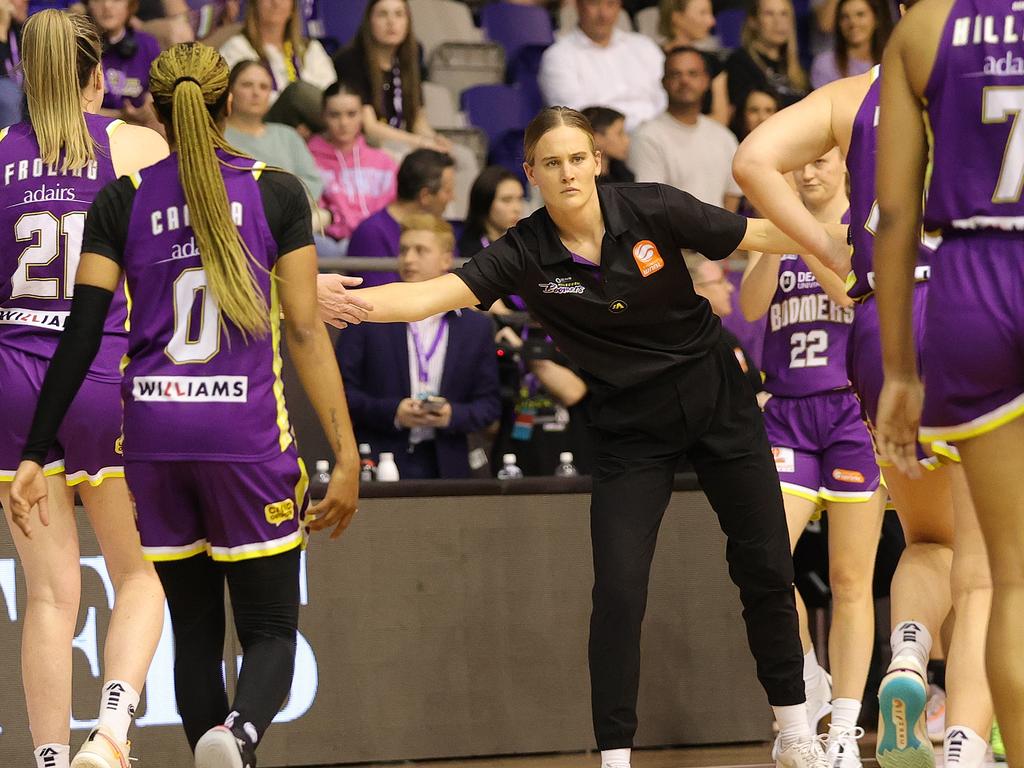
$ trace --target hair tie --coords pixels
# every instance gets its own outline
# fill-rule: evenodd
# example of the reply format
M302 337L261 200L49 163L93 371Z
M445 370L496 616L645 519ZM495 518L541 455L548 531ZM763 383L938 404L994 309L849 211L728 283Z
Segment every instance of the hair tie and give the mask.
M172 90L176 88L180 83L188 81L192 82L196 84L202 89L202 84L196 79L190 76L182 76L175 80L172 86Z

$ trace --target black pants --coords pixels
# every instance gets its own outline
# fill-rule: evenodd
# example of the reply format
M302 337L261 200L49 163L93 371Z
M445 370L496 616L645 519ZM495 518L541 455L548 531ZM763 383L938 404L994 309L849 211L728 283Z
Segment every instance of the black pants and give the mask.
M650 568L660 524L672 492L675 467L683 454L689 458L729 540L726 551L731 579L739 588L749 645L756 661L758 677L772 705L793 705L803 703L802 656L793 591L793 566L779 481L760 412L731 349L720 343L712 352L673 375L596 400L592 410L592 425L597 455L591 509L591 525L595 577L589 651L594 726L599 749L630 748L637 726L636 705L639 677L641 624L645 612Z
M231 711L239 712L236 723L252 723L260 739L287 697L293 677L299 607L300 551L296 548L281 554L227 563L215 562L204 554L177 561L156 563L156 569L166 593L175 641L175 685L176 701L190 747L194 750L199 739L209 729L224 722ZM244 653L233 702L229 706L222 669L226 624L224 604L224 584L228 584L235 627Z

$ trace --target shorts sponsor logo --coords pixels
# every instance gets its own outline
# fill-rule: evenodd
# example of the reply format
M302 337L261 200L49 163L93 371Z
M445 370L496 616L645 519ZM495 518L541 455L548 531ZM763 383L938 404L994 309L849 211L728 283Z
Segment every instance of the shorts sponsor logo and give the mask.
M620 313L628 309L628 305L624 300L618 299L611 302L608 308L610 312L615 313Z
M140 376L133 379L132 392L134 401L191 402L231 402L238 403L247 402L248 377L244 376L217 376L201 377L179 376Z
M791 473L795 472L795 455L793 449L785 448L773 447L772 451L776 466L777 472L782 473Z
M15 325L22 325L53 330L62 331L69 314L67 311L40 311L15 308L0 309L0 324Z
M634 245L632 251L633 256L642 276L645 278L664 268L664 262L660 254L656 245L650 240L641 240Z
M114 450L115 454L123 456L123 435L115 439Z
M264 511L267 522L273 525L278 526L287 521L294 519L295 515L295 502L291 499L284 500L266 505Z
M865 478L861 472L854 470L850 470L839 468L833 470L832 475L833 479L846 483L857 484L861 484L865 482Z

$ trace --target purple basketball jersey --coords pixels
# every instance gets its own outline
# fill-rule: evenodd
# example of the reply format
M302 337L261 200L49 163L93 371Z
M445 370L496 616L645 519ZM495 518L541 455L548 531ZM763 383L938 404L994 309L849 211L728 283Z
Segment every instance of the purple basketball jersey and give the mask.
M762 357L762 370L765 376L764 387L771 394L783 397L800 397L850 386L846 371L846 349L854 314L853 307L839 307L827 296L814 275L798 255L783 255L781 261L777 289L769 310Z
M43 164L36 136L30 122L21 122L0 131L0 172L3 184L0 188L0 344L49 360L53 355L70 308L87 210L101 189L116 178L111 158L109 136L123 121L86 113L86 124L95 144L95 158L84 169L67 173ZM90 369L90 376L99 380L120 381L119 364L127 347L126 302L123 290L118 289L108 316L102 346Z
M279 253L266 219L257 180L264 164L219 152L233 220L252 255L254 275L267 300L272 332L263 338L245 338L240 330L223 316L208 286L179 178L176 153L132 178L138 189L133 200L123 264L132 304L127 368L123 381L125 457L133 461L208 460L250 462L266 461L285 450L292 442L280 371L277 292L270 275Z
M857 112L852 129L851 141L846 161L850 180L850 213L853 248L851 272L847 279L848 295L855 299L862 298L874 292L875 278L873 268L874 240L878 222L878 207L876 201L876 178L877 130L880 109L881 67L876 65L871 71L872 83ZM918 279L927 279L929 258L937 244L937 240L924 237L918 251L916 275Z
M1024 8L1007 0L956 0L946 22L926 92L932 136L933 165L924 218L928 230L983 229L1024 230L1024 121L1021 117L1024 107Z

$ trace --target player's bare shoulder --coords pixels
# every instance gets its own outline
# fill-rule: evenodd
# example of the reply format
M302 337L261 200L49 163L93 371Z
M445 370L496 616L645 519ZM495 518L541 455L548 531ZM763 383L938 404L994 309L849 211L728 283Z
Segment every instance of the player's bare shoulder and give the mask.
M848 153L852 135L852 129L858 111L867 94L876 76L873 70L863 74L837 80L817 89L817 93L831 103L832 132L840 149L844 156Z
M118 176L134 173L169 156L169 147L163 136L155 130L146 127L125 123L119 125L110 133L110 144L113 163Z

